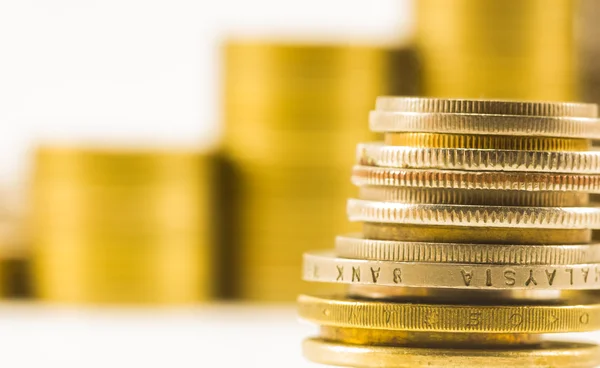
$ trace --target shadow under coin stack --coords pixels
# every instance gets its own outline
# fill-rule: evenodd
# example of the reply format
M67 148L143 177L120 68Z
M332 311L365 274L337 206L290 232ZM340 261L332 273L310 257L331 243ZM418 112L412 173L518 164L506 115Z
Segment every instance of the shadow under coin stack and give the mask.
M600 151L591 150L590 140L600 136L596 104L380 97L370 116L371 129L386 134L384 143L360 144L357 151L358 166L353 169L352 182L359 187L359 199L348 200L349 220L363 222L363 233L338 236L335 251L307 253L304 258L304 280L348 284L347 296L299 296L299 312L302 318L321 325L320 336L304 341L304 354L312 361L332 365L362 367L596 367L600 362L600 351L595 344L547 340L546 333L582 332L600 329L600 297L591 290L600 289L600 244L591 243L591 229L600 228L600 208L588 204L589 193L600 193Z

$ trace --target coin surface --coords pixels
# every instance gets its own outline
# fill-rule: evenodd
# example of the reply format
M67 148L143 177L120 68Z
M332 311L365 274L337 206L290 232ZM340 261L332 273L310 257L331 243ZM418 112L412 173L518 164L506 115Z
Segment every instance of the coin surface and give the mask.
M525 345L539 344L542 340L540 335L530 334L489 334L457 333L401 331L376 329L371 329L349 328L330 326L321 326L319 337L328 341L361 345L415 346L440 347L456 347L463 344L470 347L490 348L518 344Z
M298 299L299 315L304 319L322 325L345 327L414 331L493 333L547 333L592 331L600 328L600 299L591 297L582 304L575 298L570 301L570 305L468 305L421 303L407 302L397 303L377 301L366 301L342 297L321 297L300 295Z
M490 114L557 117L585 117L592 118L597 117L598 112L596 104L561 102L542 102L524 101L469 99L451 99L420 97L403 97L384 96L376 98L376 110L383 111L422 113L452 113L475 114Z
M381 223L458 226L481 227L539 228L556 229L593 229L600 228L600 207L541 207L507 206L458 205L442 204L418 204L370 201L349 198L347 208L348 217L350 221L357 221Z
M592 139L600 137L600 119L592 118L566 117L562 116L552 117L505 115L498 115L463 113L425 113L381 111L376 110L370 112L369 119L371 130L377 132L420 132L458 134L473 134L513 136L516 140L518 136L575 138Z
M336 237L335 248L335 253L338 257L358 259L403 262L467 263L517 265L567 265L581 263L600 263L600 243L589 244L539 245L505 244L478 244L411 242L377 240L365 238L361 233Z
M600 288L600 264L536 265L472 264L468 263L406 262L338 258L331 251L304 253L303 277L304 281L365 285L395 286L436 288L504 290L509 289L546 290L590 290Z
M359 198L364 200L419 204L446 204L469 205L504 206L563 207L581 207L589 204L589 197L588 193L574 192L542 191L489 190L453 189L439 188L392 187L387 186L359 186Z
M419 148L396 146L389 146L378 143L364 143L357 146L357 160L359 164L366 165L388 167L422 169L428 168L435 169L494 171L560 172L565 173L573 173L596 174L600 173L600 151L570 152L502 150L492 150L449 148Z
M365 222L363 226L363 234L365 238L372 239L402 241L425 242L470 243L491 244L499 244L544 245L578 244L587 243L592 240L592 231L588 229L547 229L525 228L488 227L482 232L481 227L424 225L371 223Z
M545 342L538 346L528 347L516 347L504 349L436 348L401 347L389 346L369 346L339 343L313 338L303 341L303 353L306 358L317 363L340 366L374 368L389 367L397 367L418 368L422 367L457 368L471 368L521 366L533 368L549 368L553 367L570 368L594 368L600 363L600 350L597 345L581 343Z
M600 193L600 175L552 173L513 172L491 171L470 171L426 169L393 168L369 166L354 166L352 173L352 182L358 186L390 186L430 188L466 189L505 190L540 191L557 191L564 192L571 191L589 193Z
M385 145L415 147L438 148L494 149L515 150L550 151L584 151L590 149L591 145L591 141L587 139L561 138L549 137L530 137L495 135L451 134L441 131L436 133L420 132L404 132L390 133L386 132L384 135L384 141Z

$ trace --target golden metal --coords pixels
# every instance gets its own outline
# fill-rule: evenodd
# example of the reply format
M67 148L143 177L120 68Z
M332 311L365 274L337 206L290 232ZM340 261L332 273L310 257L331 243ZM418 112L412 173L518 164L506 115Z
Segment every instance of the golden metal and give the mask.
M414 302L454 304L459 300L467 300L472 304L505 304L509 303L513 305L534 303L539 305L564 304L581 297L581 291L573 290L540 290L516 289L494 290L426 288L420 287L411 287L350 284L347 288L346 295L351 298L398 302Z
M408 225L373 223L363 223L363 237L370 239L419 242L475 243L492 244L520 244L524 245L565 244L578 244L591 242L592 237L592 231L588 229L528 229L487 227L484 232L479 228L424 225Z
M230 250L226 255L231 271L232 296L240 299L259 301L292 301L304 289L301 281L293 282L301 271L301 253L311 248L327 248L335 234L358 229L344 220L344 202L356 190L346 177L354 162L355 141L374 139L364 121L377 95L400 92L405 94L410 71L395 75L397 65L407 65L412 53L405 48L398 50L385 47L337 44L286 43L264 40L227 40L222 49L223 73L223 102L224 134L223 171L229 175L223 182L226 199L223 232L225 239L222 246Z
M519 265L537 265L541 264L560 265L565 265L600 262L600 243L584 244L567 244L553 245L549 244L537 245L507 244L458 243L442 242L437 243L425 242L389 241L364 238L362 234L350 234L336 237L335 246L335 253L338 257L359 259L404 262L455 263Z
M598 112L598 106L593 103L560 102L544 101L524 101L514 100L474 99L441 98L429 97L411 97L381 96L376 98L376 110L380 111L414 113L474 114L481 114L493 119L495 115L508 115L542 117L556 117L597 118ZM436 2L448 9L454 8L440 0L426 0L422 2L432 1ZM477 0L458 0L462 2L472 2ZM437 129L442 133L446 129ZM540 3L542 0L533 0ZM517 0L509 0L510 3Z
M588 150L591 146L591 141L586 139L543 137L531 137L488 135L450 134L439 133L404 132L400 133L384 133L384 143L388 145L401 146L435 148L457 148L480 149L526 150L533 151L583 151Z
M394 168L367 166L354 166L352 173L352 182L358 186L380 186L403 187L434 188L502 191L501 190L534 192L539 191L545 192L550 191L592 193L600 193L600 175L588 174L542 173L528 172L476 171L421 169Z
M300 295L298 299L300 317L321 325L344 327L394 330L413 331L492 333L522 333L529 334L594 331L600 328L600 299L593 295L571 300L564 304L473 305L402 302L367 301L355 299L332 297L323 298L314 296Z
M214 260L214 209L212 202L215 176L213 156L206 152L163 149L71 146L45 146L36 151L32 191L34 209L33 222L33 272L35 292L42 300L63 303L108 303L179 304L211 299L214 295Z
M439 348L441 347L406 347L347 344L327 341L313 338L303 341L303 353L309 360L323 364L339 366L373 368L389 367L410 368L501 368L509 366L519 366L531 368L550 368L554 367L569 368L596 368L600 362L600 349L597 345L581 343L567 343L547 341L537 345L522 347L483 349L470 346Z
M550 264L524 265L491 264L404 262L338 258L330 251L304 253L304 281L365 285L396 286L438 288L496 290L593 290L600 289L600 264L579 264L557 265Z
M435 188L425 188L378 186L360 186L359 191L359 198L364 200L384 202L392 202L416 204L448 204L471 205L502 206L560 207L582 207L589 205L589 197L588 193L572 192L539 191L497 190L479 190Z
M432 348L465 346L481 348L496 348L500 346L519 345L528 345L539 344L542 340L541 335L523 334L484 334L462 333L426 332L412 332L376 329L346 328L327 326L321 326L319 337L324 340L334 342L357 345L396 346L427 346Z

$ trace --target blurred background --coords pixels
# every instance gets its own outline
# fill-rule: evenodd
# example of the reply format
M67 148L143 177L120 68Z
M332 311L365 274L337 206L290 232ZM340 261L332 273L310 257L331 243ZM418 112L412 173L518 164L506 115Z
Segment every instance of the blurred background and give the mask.
M378 95L412 95L467 98L492 98L600 102L599 27L600 3L592 0L494 0L268 1L112 1L0 1L0 151L0 342L8 347L4 359L25 366L130 364L196 366L210 362L214 366L311 366L300 357L300 340L311 327L297 324L293 304L297 294L316 290L300 281L301 255L305 250L332 247L334 235L355 230L345 217L345 200L355 192L349 181L356 143L378 139L368 129L368 113Z

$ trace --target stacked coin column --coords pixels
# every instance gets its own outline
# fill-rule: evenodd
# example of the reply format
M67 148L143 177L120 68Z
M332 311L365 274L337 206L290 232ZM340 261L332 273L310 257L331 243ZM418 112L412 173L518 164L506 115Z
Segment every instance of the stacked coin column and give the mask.
M556 101L571 100L577 96L575 29L575 7L577 2L568 0L492 0L488 1L472 0L416 0L415 4L416 12L416 40L422 60L423 93L428 96L439 97L538 99Z
M293 301L304 286L299 279L302 253L311 248L325 248L339 231L348 231L353 228L343 218L343 204L353 188L343 177L352 167L354 142L373 137L360 118L368 112L376 95L389 92L391 51L373 47L247 42L229 42L224 49L224 84L225 154L232 167L232 176L227 181L236 184L227 195L235 197L228 209L224 231L232 234L227 249L228 277L232 278L234 296L242 299L260 301Z
M191 303L211 298L214 281L212 251L213 209L211 205L213 173L211 156L200 152L163 149L126 149L95 147L70 147L44 146L36 152L32 191L34 226L33 254L35 291L42 300L63 303L162 303L168 304Z
M591 243L591 230L600 227L600 209L588 203L590 193L600 192L600 152L590 149L590 139L600 136L597 106L591 104L379 97L370 118L371 129L385 134L385 142L358 145L358 162L351 179L359 188L359 199L348 200L349 219L363 223L363 233L338 236L335 251L307 253L304 258L304 280L319 282L349 284L346 296L299 296L300 316L321 326L321 336L304 341L304 353L310 360L326 364L361 367L504 367L512 365L527 367L594 367L600 364L600 351L596 345L547 340L542 334L600 330L600 298L592 290L600 288L600 244Z

